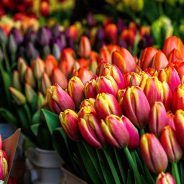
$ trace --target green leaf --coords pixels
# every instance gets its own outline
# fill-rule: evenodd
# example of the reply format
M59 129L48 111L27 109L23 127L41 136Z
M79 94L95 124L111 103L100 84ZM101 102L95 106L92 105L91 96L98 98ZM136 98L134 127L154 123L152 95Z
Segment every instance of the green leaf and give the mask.
M33 124L32 126L31 124L31 129L34 135L37 136L38 136L38 132L39 126L41 124Z
M52 112L45 109L43 109L41 110L45 118L46 122L46 123L51 134L52 135L54 130L60 126L59 118L58 115Z
M183 176L179 178L181 178L181 183L184 184L184 176L183 178L184 174L184 165L182 164L184 164L182 160L180 160L179 165L180 172L180 176Z
M18 124L16 117L11 113L11 112L4 108L0 108L0 113L1 117L3 117L7 122L12 124L16 126L17 128Z
M123 164L120 157L118 153L118 151L115 147L114 150L115 156L119 170L123 183L126 183L126 177L125 173L126 173L124 169Z
M133 177L132 176L133 174L130 169L128 171L127 180L126 184L133 184L135 182L132 181Z
M106 164L104 160L104 157L101 151L102 150L97 149L96 150L98 161L100 165L101 171L103 175L104 180L103 183L110 184L112 184L114 181L112 177L111 178L111 174L109 170L107 169Z
M40 123L41 120L40 115L41 114L39 109L33 116L32 119L32 124L35 124Z
M117 173L116 168L111 157L110 156L109 152L105 149L103 149L105 157L108 163L110 169L115 182L115 184L120 184L121 183Z
M88 148L85 144L86 143L81 142L79 143L78 144L78 148L80 156L80 157L89 176L89 177L94 184L100 184L104 181L102 180L101 179L99 175L99 167L97 168L96 169L97 165L97 161L95 157L91 157L91 153Z

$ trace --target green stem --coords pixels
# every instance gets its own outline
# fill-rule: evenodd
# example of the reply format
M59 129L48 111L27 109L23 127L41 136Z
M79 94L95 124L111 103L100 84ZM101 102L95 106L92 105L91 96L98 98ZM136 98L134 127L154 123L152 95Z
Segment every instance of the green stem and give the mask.
M137 184L142 184L141 179L141 177L138 171L138 169L132 157L128 148L126 147L125 146L124 151L126 156L132 169L134 173L135 180Z
M175 179L177 184L181 184L180 179L179 172L177 164L177 162L173 162L172 165L172 173Z

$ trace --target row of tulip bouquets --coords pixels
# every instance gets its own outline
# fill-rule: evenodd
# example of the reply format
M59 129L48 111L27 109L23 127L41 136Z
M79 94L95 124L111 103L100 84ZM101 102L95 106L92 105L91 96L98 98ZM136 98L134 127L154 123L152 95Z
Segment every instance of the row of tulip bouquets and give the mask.
M59 133L60 131L60 139L65 142L66 150L70 151L71 160L67 163L73 163L77 167L83 168L83 172L88 176L90 182L95 183L135 183L184 183L183 178L183 162L182 158L184 149L184 144L183 140L184 132L183 124L184 126L183 81L183 67L184 49L182 41L178 38L173 36L167 39L164 44L162 51L154 48L146 48L142 53L140 59L134 58L125 48L115 48L111 54L111 59L102 58L98 60L98 67L96 72L88 82L84 81L82 76L74 76L69 80L65 91L57 84L48 88L47 93L47 100L50 110L60 115L58 119L51 118L56 115L49 114L50 120L46 118L49 124L53 123L52 120L56 122L60 120L61 128L55 131L54 137L58 140ZM60 142L56 147L61 155L65 157L59 146ZM108 171L103 171L106 166L110 167ZM63 130L70 140L63 135ZM49 111L44 111L47 116ZM85 167L79 167L80 164ZM126 168L129 168L127 173ZM135 176L132 179L131 175Z

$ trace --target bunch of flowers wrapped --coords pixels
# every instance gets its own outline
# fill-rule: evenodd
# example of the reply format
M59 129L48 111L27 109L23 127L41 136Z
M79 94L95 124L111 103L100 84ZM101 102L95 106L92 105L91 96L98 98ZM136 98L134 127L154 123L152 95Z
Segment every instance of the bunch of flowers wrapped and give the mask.
M49 128L53 136L55 147L72 170L90 183L136 183L140 184L145 183L166 183L177 184L184 183L183 173L184 171L182 158L184 149L184 143L182 138L184 134L183 121L184 114L183 93L183 79L184 47L182 41L178 38L173 36L166 39L162 51L151 47L146 48L142 53L140 59L133 57L129 51L124 48L117 47L113 49L110 61L103 58L98 58L98 67L94 76L88 81L84 81L78 76L74 76L69 80L65 91L57 84L48 88L47 93L47 101L50 109L53 113L45 110L46 122L50 125L61 125L55 129ZM59 118L55 117L57 113Z

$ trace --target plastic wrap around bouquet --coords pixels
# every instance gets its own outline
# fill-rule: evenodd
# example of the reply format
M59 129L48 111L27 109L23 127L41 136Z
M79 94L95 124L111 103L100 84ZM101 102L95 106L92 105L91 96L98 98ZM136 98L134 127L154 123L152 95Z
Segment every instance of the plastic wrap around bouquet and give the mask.
M0 172L0 183L3 184L7 184L13 164L14 159L16 151L17 146L19 141L20 133L20 129L17 129L11 136L4 140L0 139Z
M184 47L182 42L179 38L172 36L165 40L163 49L159 50L152 47L146 48L139 59L133 57L129 51L124 48L115 48L112 53L108 61L105 59L98 60L98 67L94 76L88 81L83 82L79 77L74 76L68 81L67 88L63 89L57 84L48 88L47 93L47 98L49 109L54 112L43 109L46 120L54 141L53 145L64 160L69 169L89 183L99 184L102 183L111 184L113 183L118 184L122 183L129 184L158 184L166 182L170 184L184 184L184 178L183 158L184 144L183 140L184 132L184 99L183 101L184 87L183 79L184 71Z

